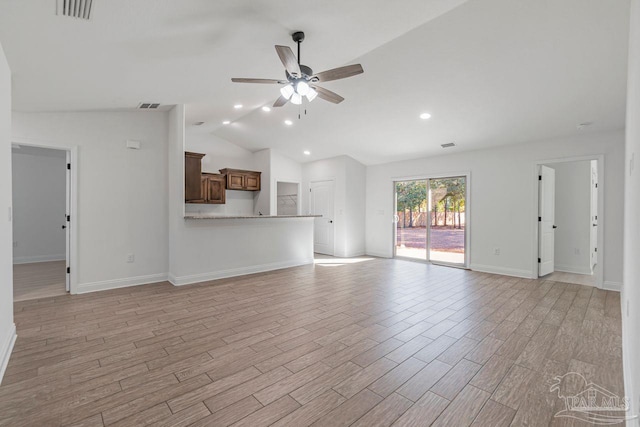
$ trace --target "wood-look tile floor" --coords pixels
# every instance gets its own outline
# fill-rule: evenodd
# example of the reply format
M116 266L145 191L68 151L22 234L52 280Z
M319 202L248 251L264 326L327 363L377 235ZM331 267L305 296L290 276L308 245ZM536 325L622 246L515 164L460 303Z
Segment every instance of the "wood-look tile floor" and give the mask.
M527 280L396 260L375 259L362 262L323 260L313 265L177 288L163 283L75 296L66 296L15 303L15 317L19 334L0 392L0 426L140 426L307 426L524 426L564 425L567 420L552 417L563 404L549 389L551 378L573 370L622 397L620 301L617 293L576 285L537 280Z
M14 285L13 289L14 301L22 301L62 295L66 294L66 261L50 261L44 262L21 264L14 264L13 269Z

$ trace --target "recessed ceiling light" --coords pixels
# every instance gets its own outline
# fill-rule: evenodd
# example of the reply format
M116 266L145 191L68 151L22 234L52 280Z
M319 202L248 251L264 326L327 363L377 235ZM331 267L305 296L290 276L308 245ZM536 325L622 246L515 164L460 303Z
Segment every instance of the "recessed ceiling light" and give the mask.
M222 122L223 125L227 125L231 123L229 120L226 120Z
M419 117L424 120L431 118L431 114L425 112L425 113L420 114L420 116Z
M285 120L284 123L285 125L290 126L294 123L290 120Z
M262 110L266 112L270 112L271 110L271 108L267 106L263 106L262 109Z
M305 150L303 153L303 154L308 155L312 154L311 153L309 150Z
M240 109L244 106L241 104L236 104L235 106L234 104L234 109Z

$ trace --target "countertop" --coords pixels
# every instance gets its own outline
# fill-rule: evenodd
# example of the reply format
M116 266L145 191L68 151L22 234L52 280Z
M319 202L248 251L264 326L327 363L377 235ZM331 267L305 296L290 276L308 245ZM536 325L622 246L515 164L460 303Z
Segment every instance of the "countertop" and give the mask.
M186 219L202 220L203 219L268 219L291 218L312 218L321 217L321 215L245 215L243 216L239 215L235 216L213 215L187 214L183 217Z

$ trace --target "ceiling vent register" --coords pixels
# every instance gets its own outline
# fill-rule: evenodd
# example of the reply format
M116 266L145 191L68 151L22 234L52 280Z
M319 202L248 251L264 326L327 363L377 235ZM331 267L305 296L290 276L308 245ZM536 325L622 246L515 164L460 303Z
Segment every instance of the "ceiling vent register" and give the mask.
M140 103L137 108L139 109L146 110L154 110L159 108L161 104L159 103Z
M90 20L92 13L93 0L57 0L57 14L59 15L82 19L86 20Z
M454 145L456 144L452 142L450 143L441 144L442 149L443 148L448 148L456 146Z

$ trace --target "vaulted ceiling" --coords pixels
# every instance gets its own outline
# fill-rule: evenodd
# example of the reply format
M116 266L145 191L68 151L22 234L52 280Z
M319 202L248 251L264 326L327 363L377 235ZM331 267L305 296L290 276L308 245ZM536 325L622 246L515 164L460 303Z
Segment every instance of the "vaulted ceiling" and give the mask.
M367 165L443 153L440 143L456 142L454 151L525 142L575 134L579 123L594 122L581 133L624 127L629 6L628 0L402 0L398 1L364 0L305 2L289 0L94 0L90 21L56 15L56 0L1 0L0 5L0 39L13 72L14 109L22 111L60 111L134 109L139 102L187 103L187 125L191 132L211 134L253 151L273 147L302 162L346 153ZM304 30L307 38L302 45L302 62L317 71L357 62L363 65L365 74L323 85L347 99L337 106L318 99L301 108L290 104L266 113L260 107L272 104L279 94L277 86L231 83L231 77L283 78L283 68L273 47L277 44L295 45L289 35L296 30ZM418 116L427 111L432 119L422 121Z

